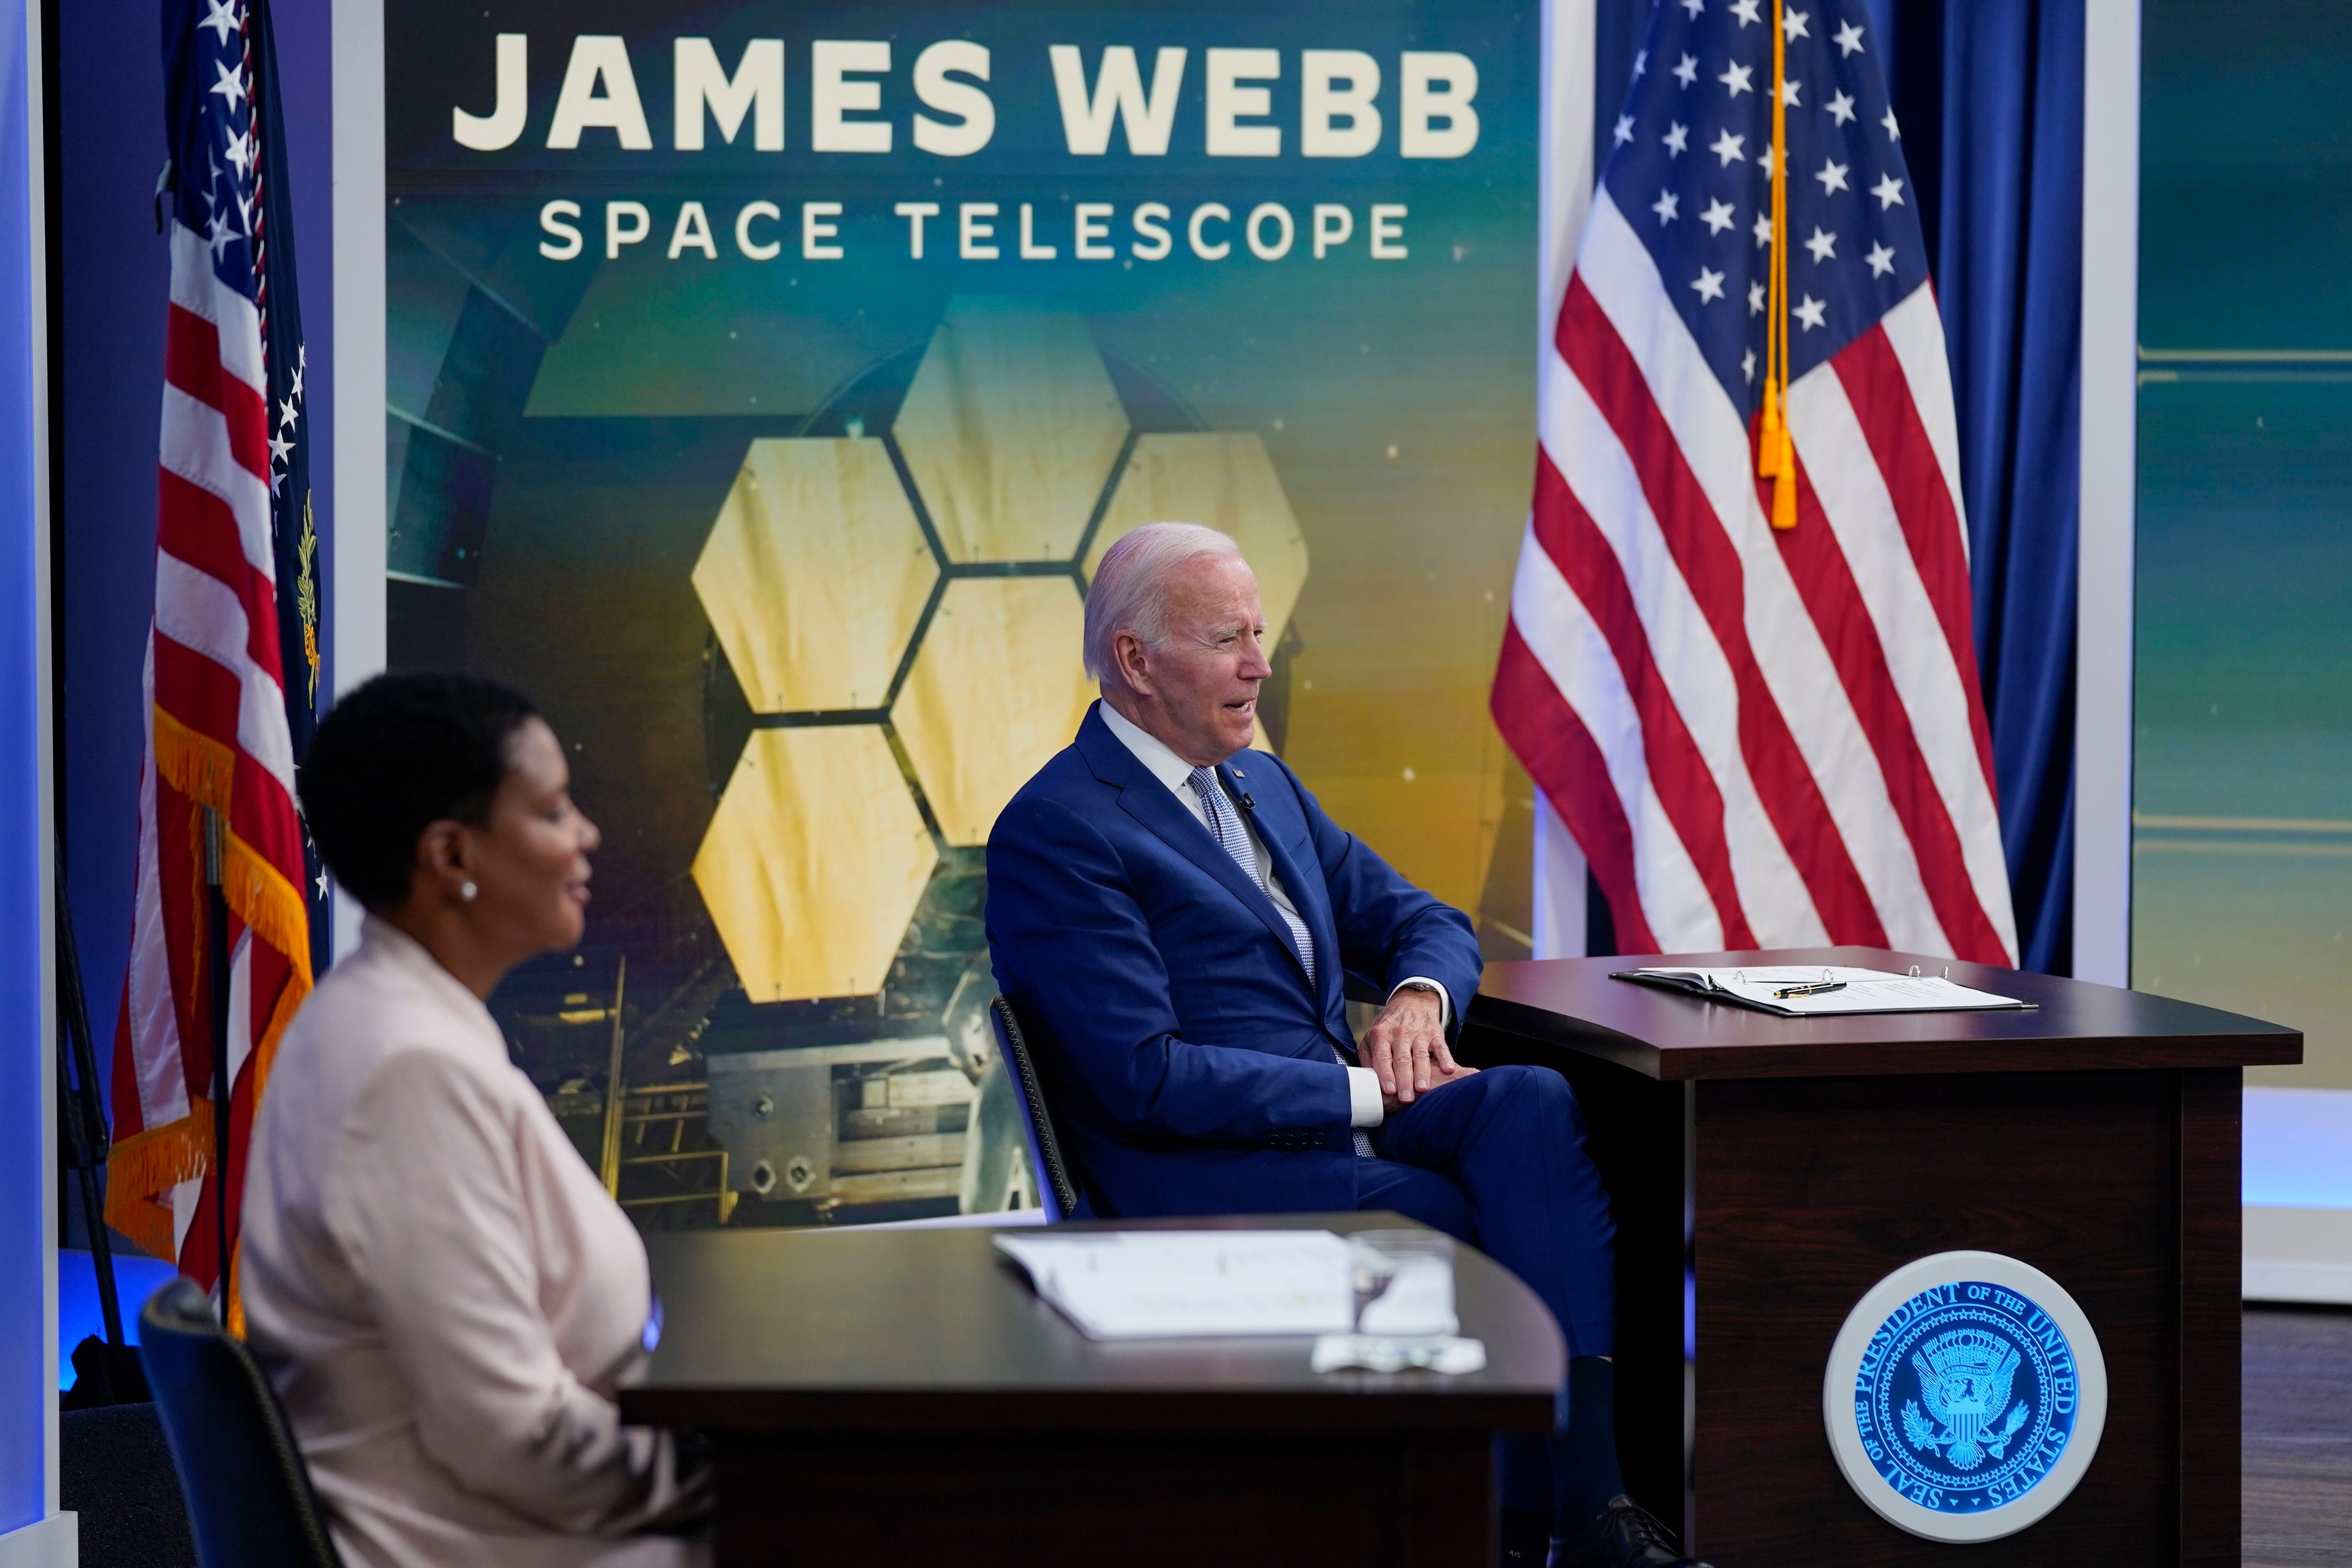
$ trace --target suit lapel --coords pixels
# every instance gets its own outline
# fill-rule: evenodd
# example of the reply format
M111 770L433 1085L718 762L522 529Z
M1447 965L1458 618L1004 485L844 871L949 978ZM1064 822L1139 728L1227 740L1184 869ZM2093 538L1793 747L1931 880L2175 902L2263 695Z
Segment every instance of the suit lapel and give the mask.
M1268 851L1274 873L1307 926L1317 952L1316 979L1319 1002L1327 1012L1341 980L1339 949L1327 888L1318 865L1301 866L1286 851L1272 822L1260 820L1250 825ZM1249 775L1227 764L1219 771L1233 775L1225 781L1236 797L1249 791Z
M1250 879L1197 817L1146 768L1090 709L1075 742L1098 780L1118 789L1120 807L1219 883L1260 920L1297 967L1302 983L1307 978L1289 926L1265 890ZM1286 874L1285 889L1295 889L1295 882Z

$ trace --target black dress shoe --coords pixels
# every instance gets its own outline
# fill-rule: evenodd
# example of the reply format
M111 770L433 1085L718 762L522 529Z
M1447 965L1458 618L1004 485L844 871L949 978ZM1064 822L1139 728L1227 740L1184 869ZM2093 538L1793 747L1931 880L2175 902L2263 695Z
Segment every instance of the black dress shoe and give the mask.
M1628 1496L1621 1495L1611 1500L1582 1541L1555 1541L1549 1568L1710 1568L1707 1564L1684 1555L1671 1531Z

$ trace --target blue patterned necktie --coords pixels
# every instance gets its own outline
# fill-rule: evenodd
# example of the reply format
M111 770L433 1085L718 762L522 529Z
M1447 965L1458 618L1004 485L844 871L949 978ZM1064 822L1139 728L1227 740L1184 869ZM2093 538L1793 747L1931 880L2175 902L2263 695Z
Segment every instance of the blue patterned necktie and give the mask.
M1213 836L1254 885L1265 894L1289 928L1310 984L1316 979L1316 955L1312 935L1303 919L1279 900L1274 900L1259 868L1256 854L1247 830L1213 769L1194 767L1187 779L1202 804ZM1374 1156L1368 1134L1361 1129L1351 1130L1351 1140L1356 1152L1366 1159ZM1347 1067L1346 1058L1334 1047L1333 1058Z
M1203 805L1211 833L1249 879L1264 893L1267 890L1250 837L1213 769L1198 767L1192 769L1188 781ZM1275 906L1291 930L1294 943L1311 985L1316 979L1316 956L1311 934L1303 919L1277 901Z

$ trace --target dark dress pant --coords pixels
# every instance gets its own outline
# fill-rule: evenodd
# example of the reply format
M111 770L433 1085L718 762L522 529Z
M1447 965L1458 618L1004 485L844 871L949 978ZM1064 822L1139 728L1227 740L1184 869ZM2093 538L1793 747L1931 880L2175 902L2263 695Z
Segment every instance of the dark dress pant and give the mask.
M1433 1089L1390 1118L1371 1137L1378 1155L1359 1172L1358 1208L1394 1210L1478 1247L1522 1279L1549 1307L1561 1329L1570 1358L1612 1355L1614 1331L1613 1222L1596 1167L1586 1150L1586 1123L1572 1091L1559 1073L1548 1068L1512 1065L1491 1068ZM1560 1434L1549 1443L1509 1439L1498 1445L1502 1506L1525 1511L1549 1511L1570 1455L1565 1436L1567 1410L1563 1389Z
M1604 1188L1586 1148L1586 1123L1571 1090L1559 1072L1541 1067L1501 1066L1444 1084L1402 1110L1371 1135L1378 1156L1359 1172L1358 1208L1395 1210L1482 1249L1525 1281L1553 1311L1572 1358L1614 1354L1613 1225Z

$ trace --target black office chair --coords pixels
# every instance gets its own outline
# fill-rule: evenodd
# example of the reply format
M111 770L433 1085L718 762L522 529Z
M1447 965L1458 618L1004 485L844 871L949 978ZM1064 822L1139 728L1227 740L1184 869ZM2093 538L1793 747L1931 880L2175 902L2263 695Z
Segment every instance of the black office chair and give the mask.
M140 1352L186 1501L202 1568L342 1568L302 1460L273 1391L247 1346L220 1329L205 1289L183 1277L156 1292L142 1309Z
M992 999L990 1010L992 1023L1021 1104L1031 1170L1040 1184L1039 1201L1049 1224L1059 1223L1076 1216L1080 1196L1071 1170L1065 1159L1048 1111L1041 1082L1021 1020L1010 1000L1000 994Z

